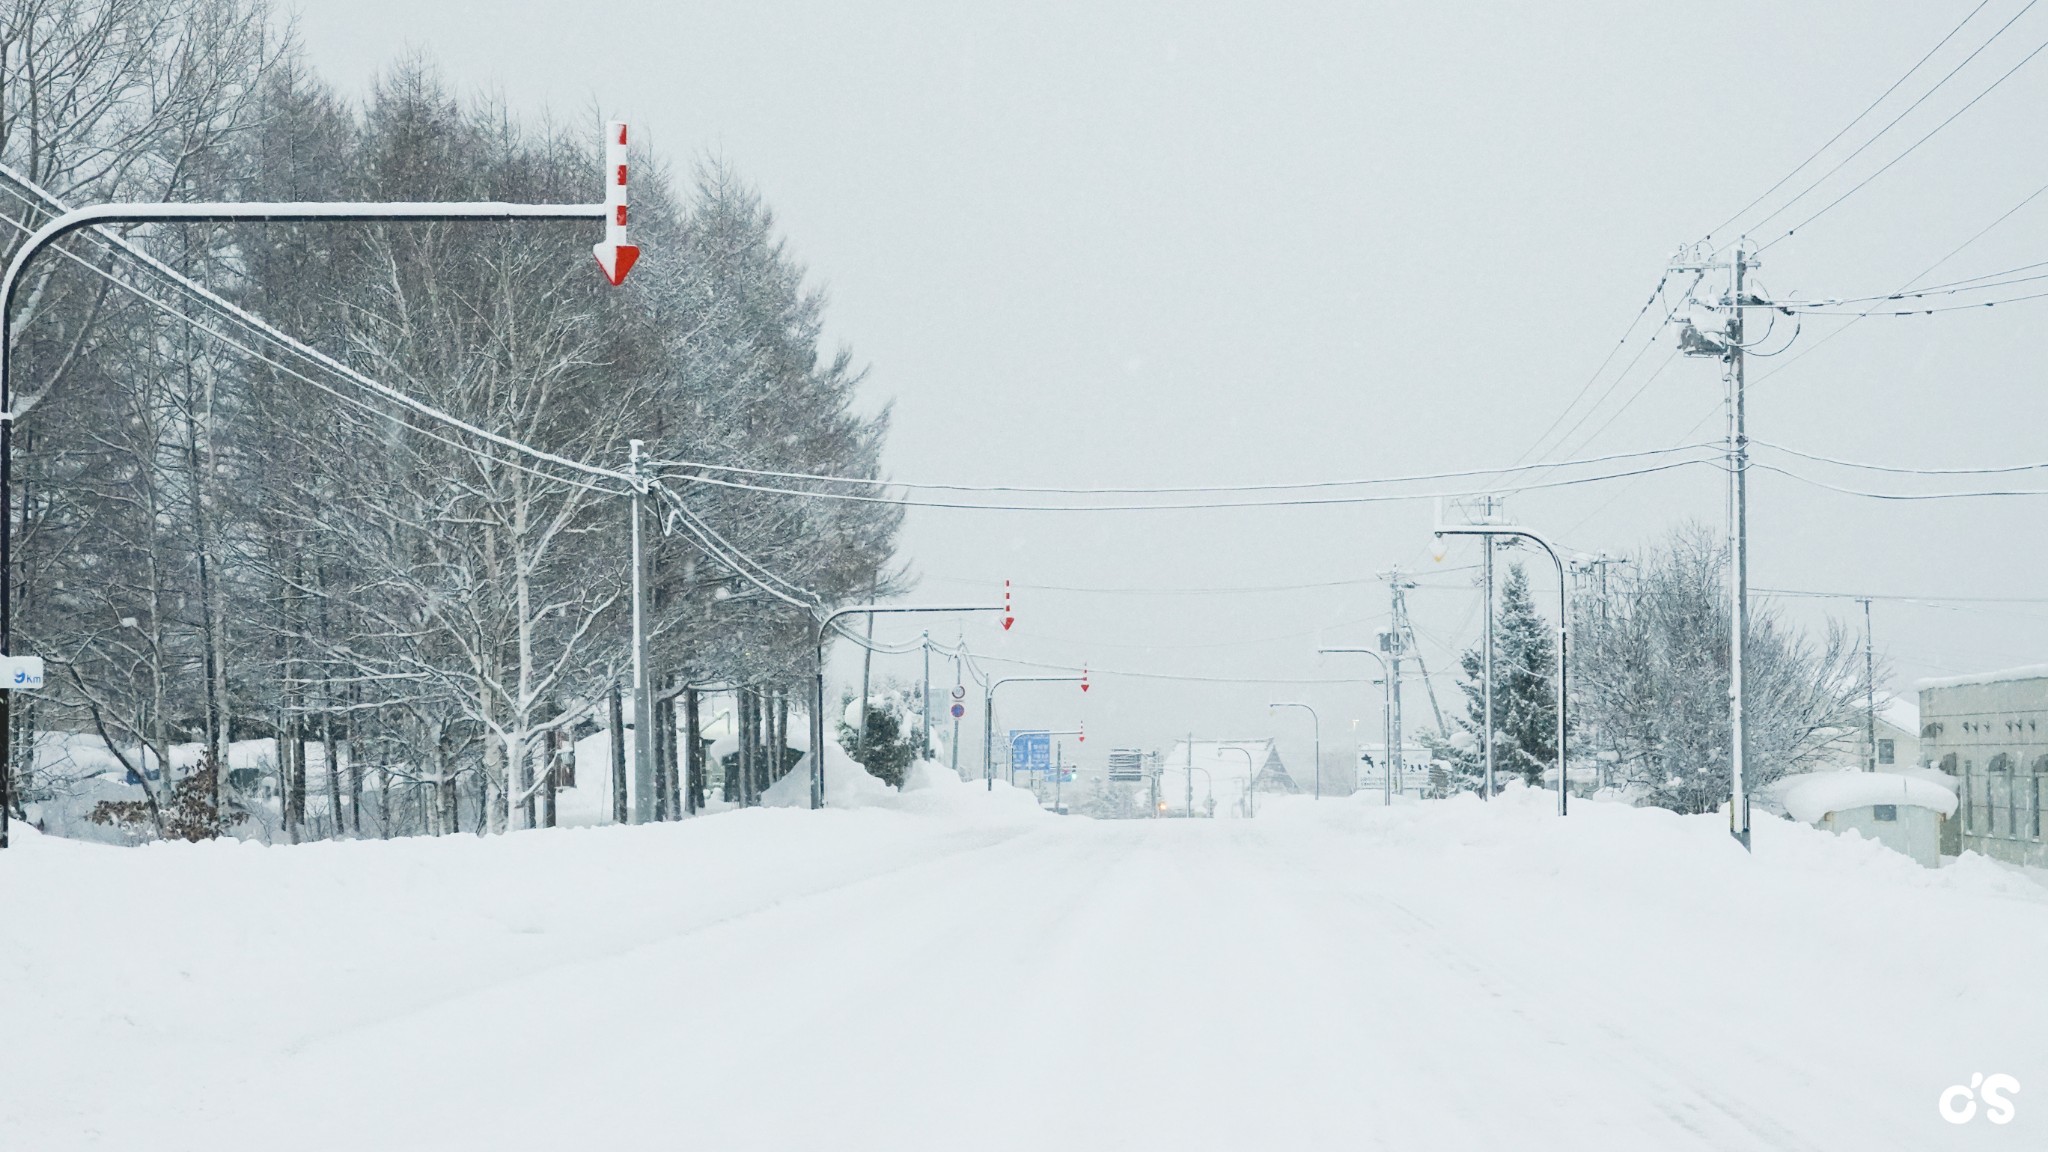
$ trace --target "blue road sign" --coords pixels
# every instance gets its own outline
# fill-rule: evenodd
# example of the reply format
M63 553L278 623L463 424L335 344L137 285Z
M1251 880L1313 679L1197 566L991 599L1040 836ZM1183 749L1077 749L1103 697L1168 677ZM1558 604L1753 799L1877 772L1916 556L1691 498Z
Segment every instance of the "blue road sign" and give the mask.
M963 717L965 713L965 708L963 704L957 702L950 705L950 712L953 717L957 719Z
M1048 732L1011 730L1010 737L1012 769L1016 771L1050 771L1052 764L1051 736Z

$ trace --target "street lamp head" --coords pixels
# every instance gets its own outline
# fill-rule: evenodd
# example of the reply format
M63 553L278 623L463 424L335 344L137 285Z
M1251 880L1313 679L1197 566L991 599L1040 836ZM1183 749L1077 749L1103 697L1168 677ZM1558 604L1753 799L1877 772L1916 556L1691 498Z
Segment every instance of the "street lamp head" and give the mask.
M1434 561L1440 563L1446 558L1448 551L1448 543L1442 532L1436 532L1431 546L1430 553Z

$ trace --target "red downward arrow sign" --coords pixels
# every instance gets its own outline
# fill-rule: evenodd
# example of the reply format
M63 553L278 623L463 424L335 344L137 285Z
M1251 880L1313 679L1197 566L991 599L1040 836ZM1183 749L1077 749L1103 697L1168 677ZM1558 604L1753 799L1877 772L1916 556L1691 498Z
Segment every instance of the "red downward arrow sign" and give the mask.
M640 252L638 246L627 244L600 244L592 249L603 274L612 286L620 285L636 262Z

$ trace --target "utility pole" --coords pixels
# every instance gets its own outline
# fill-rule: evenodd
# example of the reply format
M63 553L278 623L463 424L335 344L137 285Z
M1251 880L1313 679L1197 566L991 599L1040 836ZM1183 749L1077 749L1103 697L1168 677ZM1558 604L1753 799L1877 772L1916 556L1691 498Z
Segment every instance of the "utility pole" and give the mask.
M1874 655L1872 621L1872 601L1870 597L1862 597L1866 629L1865 659L1866 667L1866 726L1867 750L1866 771L1874 772L1877 766L1877 747L1875 733L1874 672Z
M1483 607L1485 619L1483 650L1483 710L1484 798L1490 801L1496 795L1495 720L1494 709L1496 617L1494 571L1494 537L1489 534L1481 537L1483 582L1484 586ZM1484 499L1485 520L1490 523L1498 514L1495 497L1487 495Z
M874 615L868 614L865 622L866 642L863 648L861 690L855 751L853 758L864 765L865 744L869 725L869 707L873 651ZM878 580L871 577L870 602L874 600Z
M1379 649L1389 657L1388 675L1391 697L1391 725L1386 770L1390 772L1393 790L1405 793L1405 765L1403 728L1404 718L1401 690L1402 658L1406 650L1406 634L1403 625L1404 610L1403 581L1401 571L1396 568L1381 575L1389 581L1390 597L1390 628L1379 634Z
M653 819L653 706L646 645L645 606L646 573L642 526L644 497L648 489L643 462L644 440L629 440L629 469L633 479L630 502L632 663L634 748L632 780L632 823L647 823Z
M1745 240L1738 239L1726 264L1713 262L1710 252L1696 259L1674 261L1671 270L1703 272L1725 268L1730 272L1730 290L1721 303L1727 314L1720 339L1705 335L1688 322L1680 329L1679 350L1687 355L1716 357L1724 363L1727 422L1726 452L1729 477L1727 517L1730 554L1729 577L1731 603L1730 638L1730 834L1749 851L1751 847L1751 830L1746 782L1748 735L1745 713L1745 649L1748 618L1746 467L1748 462L1745 401L1744 308L1764 302L1745 293L1746 270L1755 263L1745 251Z
M1733 548L1731 570L1731 791L1731 832L1749 851L1751 842L1746 779L1748 736L1745 712L1745 651L1748 617L1747 542L1745 378L1743 318L1746 260L1742 242L1738 240L1733 254L1726 355L1728 367L1730 423L1729 441L1731 464L1730 489Z
M930 759L930 720L929 713L931 701L931 645L928 629L922 634L921 641L923 661L922 692L920 707L921 739L919 755L921 759Z

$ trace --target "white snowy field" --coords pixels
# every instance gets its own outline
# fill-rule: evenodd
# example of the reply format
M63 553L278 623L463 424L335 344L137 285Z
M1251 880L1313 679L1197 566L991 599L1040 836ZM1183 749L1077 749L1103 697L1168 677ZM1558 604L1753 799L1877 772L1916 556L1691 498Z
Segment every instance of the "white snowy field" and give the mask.
M1930 872L1876 846L1769 820L1746 857L1716 820L1588 803L1560 821L1542 793L1381 809L1375 797L1271 802L1256 820L1099 822L1041 815L1017 793L964 788L903 797L888 808L742 811L671 825L267 848L238 843L116 849L25 835L0 863L0 1148L11 1149L1188 1149L1903 1149L2048 1146L2048 892L2034 878L1974 857ZM1943 1087L2002 1070L2024 1084L2011 1125L1953 1127L1936 1115Z

